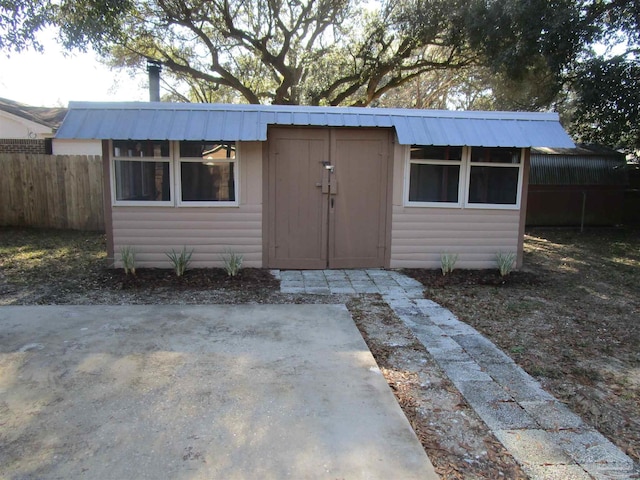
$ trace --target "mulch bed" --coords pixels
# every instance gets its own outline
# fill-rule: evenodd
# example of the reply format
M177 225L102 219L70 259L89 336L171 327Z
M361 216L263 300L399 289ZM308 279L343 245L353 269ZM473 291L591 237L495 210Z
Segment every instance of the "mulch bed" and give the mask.
M229 276L224 269L216 268L195 268L187 270L182 276L177 276L173 270L169 269L145 268L137 268L135 274L125 274L123 269L114 270L107 272L110 277L110 281L120 286L123 290L170 287L179 290L243 290L247 288L265 290L275 290L279 288L279 282L266 269L248 268L241 269L236 276Z

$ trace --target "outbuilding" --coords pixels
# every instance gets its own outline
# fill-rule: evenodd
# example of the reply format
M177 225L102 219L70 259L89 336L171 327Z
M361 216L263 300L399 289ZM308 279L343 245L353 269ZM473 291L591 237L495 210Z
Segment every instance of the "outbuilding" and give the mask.
M102 140L105 184L105 215L109 257L119 266L122 248L134 248L138 267L170 267L166 252L193 249L192 266L219 267L228 253L242 254L245 266L296 269L407 267L439 268L442 253L458 254L457 268L494 268L496 253L516 252L521 266L530 152L532 146L574 147L554 113L473 112L333 107L153 103L73 103L55 138L66 139Z
M609 226L623 223L625 208L625 193L629 185L626 159L624 154L604 146L580 144L573 148L532 148L531 153L531 168L529 180L527 219L526 226Z

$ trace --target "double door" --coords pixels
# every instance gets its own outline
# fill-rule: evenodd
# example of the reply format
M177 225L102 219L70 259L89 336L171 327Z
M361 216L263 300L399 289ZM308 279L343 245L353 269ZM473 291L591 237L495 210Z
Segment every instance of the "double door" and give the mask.
M388 262L391 174L391 132L384 129L310 128L274 128L269 131L269 141L267 165L267 198L268 221L267 264L272 268L309 269L340 268L365 268L384 267Z

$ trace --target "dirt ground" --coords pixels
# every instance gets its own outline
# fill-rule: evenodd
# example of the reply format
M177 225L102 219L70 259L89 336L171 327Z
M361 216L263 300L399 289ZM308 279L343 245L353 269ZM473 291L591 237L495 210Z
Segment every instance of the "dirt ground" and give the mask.
M494 271L459 271L444 278L439 271L417 270L405 271L425 284L425 296L443 305L491 339L555 395L638 462L640 447L640 296L640 232L636 230L595 231L581 234L571 231L531 231L525 238L525 268L503 279ZM245 269L233 280L221 270L190 270L180 279L168 270L139 269L135 278L104 267L104 238L100 234L0 228L0 305L21 304L132 304L165 303L190 304L235 303L347 303L373 354L442 479L526 478L513 459L499 444L411 334L378 297L280 295L277 283L266 270Z

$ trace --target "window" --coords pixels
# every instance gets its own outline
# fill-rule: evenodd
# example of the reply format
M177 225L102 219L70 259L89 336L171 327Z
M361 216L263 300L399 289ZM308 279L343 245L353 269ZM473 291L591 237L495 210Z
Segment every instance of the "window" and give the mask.
M178 204L184 206L213 205L237 205L237 183L236 146L234 142L221 143L184 141L179 144L178 179L178 185L179 191Z
M114 159L113 164L113 192L114 204L127 205L139 205L144 204L159 205L172 204L169 146L169 141L142 141L116 140L112 142Z
M444 147L432 146L412 146L409 158L409 169L407 195L408 204L444 206L450 205L459 206L460 202L460 187L463 147L449 146Z
M519 205L519 194L521 183L522 150L518 148L499 148L473 147L471 150L468 195L467 203L470 205L497 206L495 205L512 206Z
M523 149L498 147L424 146L413 145L407 160L407 175L405 179L405 205L410 206L484 208L519 208L523 169Z

